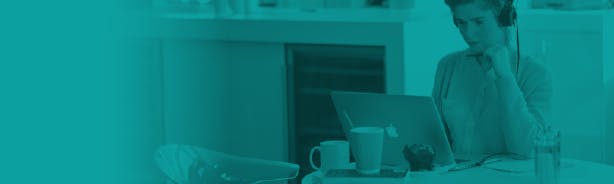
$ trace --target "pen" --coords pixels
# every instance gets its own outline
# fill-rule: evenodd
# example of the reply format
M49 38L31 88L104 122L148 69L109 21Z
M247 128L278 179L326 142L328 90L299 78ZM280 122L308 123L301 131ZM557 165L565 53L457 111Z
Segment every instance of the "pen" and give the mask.
M483 56L483 53L470 53L472 54L468 54L465 56L470 57L479 57Z

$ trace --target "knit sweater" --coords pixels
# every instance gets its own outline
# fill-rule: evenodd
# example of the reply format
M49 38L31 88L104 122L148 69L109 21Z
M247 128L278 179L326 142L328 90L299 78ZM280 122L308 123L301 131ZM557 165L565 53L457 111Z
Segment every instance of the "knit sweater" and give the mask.
M533 139L539 128L544 126L550 118L553 87L550 73L543 65L528 57L521 57L517 71L517 58L515 54L510 54L510 67L515 78L501 78L496 76L492 67L488 68L474 58L467 56L468 51L464 50L447 55L439 62L435 78L432 96L441 116L441 119L446 127L448 138L455 154L481 155L502 152L512 152L530 156L533 148Z

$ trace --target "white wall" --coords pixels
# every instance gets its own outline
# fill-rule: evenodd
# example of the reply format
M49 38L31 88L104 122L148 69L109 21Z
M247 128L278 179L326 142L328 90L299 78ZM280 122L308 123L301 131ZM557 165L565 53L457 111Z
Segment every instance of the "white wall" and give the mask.
M406 23L405 42L406 46L405 51L408 58L405 66L406 76L406 90L408 94L416 95L431 96L437 66L440 60L445 56L450 53L464 49L467 47L458 30L453 24L450 15L444 14L439 15L432 15L427 18Z
M413 0L415 4L414 5L414 11L426 12L437 13L445 12L449 11L448 7L446 6L444 1L436 0Z

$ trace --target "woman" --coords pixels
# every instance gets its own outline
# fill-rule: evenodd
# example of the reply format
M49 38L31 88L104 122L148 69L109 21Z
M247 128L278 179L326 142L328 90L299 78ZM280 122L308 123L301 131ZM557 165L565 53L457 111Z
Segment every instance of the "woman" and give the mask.
M528 57L517 57L516 45L510 46L515 35L511 34L513 22L506 22L509 17L515 18L512 2L505 0L444 0L453 13L454 21L469 48L447 55L439 62L436 74L433 95L434 100L441 113L452 148L456 155L465 156L472 158L487 154L506 152L511 152L528 156L532 156L533 136L537 130L547 122L551 107L552 85L551 78L545 67Z

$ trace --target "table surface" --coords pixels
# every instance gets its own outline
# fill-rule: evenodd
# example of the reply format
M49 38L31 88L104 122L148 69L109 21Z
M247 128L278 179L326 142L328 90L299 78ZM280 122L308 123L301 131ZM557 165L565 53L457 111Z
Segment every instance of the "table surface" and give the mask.
M484 166L461 171L440 173L424 172L416 172L410 173L410 177L406 183L412 184L451 183L498 183L509 184L524 183L537 183L534 173L534 161L530 160L520 161L509 160L490 164ZM559 184L584 183L611 183L614 178L614 166L592 162L569 159L564 159L561 161L560 180ZM313 172L303 178L301 183L306 184L320 184L321 172ZM500 171L501 169L514 171L516 172L508 172Z

